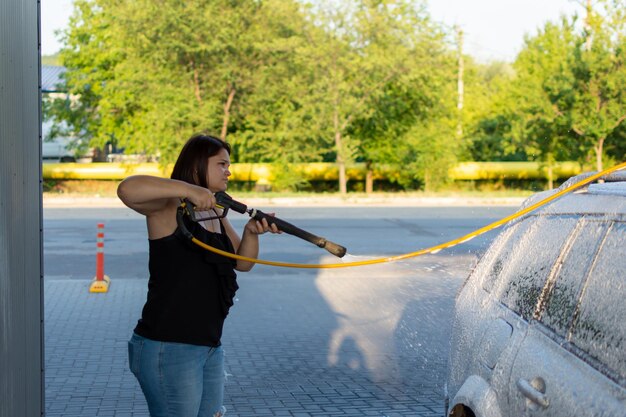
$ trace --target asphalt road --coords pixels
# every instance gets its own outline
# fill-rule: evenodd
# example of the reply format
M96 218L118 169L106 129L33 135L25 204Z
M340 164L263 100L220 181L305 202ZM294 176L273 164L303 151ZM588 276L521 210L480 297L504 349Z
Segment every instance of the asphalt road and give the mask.
M440 416L443 412L443 385L454 296L458 288L497 230L440 253L379 265L332 269L293 269L257 265L252 272L239 274L240 289L226 324L223 342L227 356L228 379L225 402L229 415L242 416ZM46 283L46 394L48 415L115 415L146 415L144 400L125 364L125 337L130 334L146 295L147 245L144 218L125 208L49 208L44 210L44 271ZM257 207L349 249L345 261L386 257L412 252L457 238L512 213L515 207L301 207ZM260 258L295 263L342 263L324 250L291 235L267 235L262 236ZM105 273L112 279L110 294L99 298L84 293L95 273L96 224L105 223ZM81 344L76 351L92 350L91 344L110 344L111 366L95 371L89 360L68 362L66 340L80 334ZM97 331L75 323L84 313L83 297L113 308L117 313L105 316L109 327ZM85 412L85 400L84 385L104 385L96 402ZM247 218L234 212L228 216L239 231ZM132 395L111 391L111 380L131 391ZM73 380L66 366L75 367ZM84 387L72 390L73 383Z
M354 261L363 258L385 257L411 252L438 244L463 235L512 213L515 207L389 207L351 207L347 208L329 207L258 207L265 212L274 212L280 217L303 229L348 248L346 261ZM94 256L97 222L105 223L105 250L107 275L123 279L146 277L147 259L147 238L144 218L126 208L45 208L44 215L44 273L47 278L92 278L94 271ZM262 236L260 257L270 260L309 263L318 262L329 253L291 235L268 235ZM493 231L459 246L442 251L442 257L479 254L494 235ZM232 212L228 217L237 230L241 230L248 217ZM257 275L258 268L251 275Z

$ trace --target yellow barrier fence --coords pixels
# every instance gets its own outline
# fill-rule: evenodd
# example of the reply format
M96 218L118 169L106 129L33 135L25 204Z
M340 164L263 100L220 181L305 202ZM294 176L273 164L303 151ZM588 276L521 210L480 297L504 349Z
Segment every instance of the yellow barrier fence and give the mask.
M171 167L162 167L157 163L43 163L42 168L43 179L58 180L121 180L128 176L141 174L168 177L171 172ZM463 162L450 169L451 178L455 180L485 180L508 179L514 180L547 179L547 169L538 162ZM271 184L275 177L275 173L281 169L281 165L263 164L236 163L231 166L232 181L247 181ZM306 163L293 165L292 170L301 173L306 180L324 180L333 181L338 179L338 170L336 165L332 163ZM583 172L580 164L573 162L558 162L553 167L553 175L554 179L563 178L568 178ZM361 180L365 179L366 169L365 164L355 164L347 167L347 175L349 180ZM374 178L379 180L392 178L397 175L397 170L383 167L374 169Z

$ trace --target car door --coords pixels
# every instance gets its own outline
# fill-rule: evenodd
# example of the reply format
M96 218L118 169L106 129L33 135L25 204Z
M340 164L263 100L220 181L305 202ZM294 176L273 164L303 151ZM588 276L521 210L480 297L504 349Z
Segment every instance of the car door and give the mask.
M484 329L479 343L472 352L478 360L480 367L476 367L475 373L484 379L498 398L498 405L504 415L512 415L507 410L508 383L513 362L518 349L524 338L541 294L563 246L575 229L579 219L573 216L530 216L522 221L490 266L482 285L483 289L490 294L489 301L484 304L482 322Z
M626 342L625 322L626 310L624 303L626 259L623 244L626 237L623 223L613 223L595 219L586 219L577 230L575 239L566 247L548 283L513 364L509 386L509 415L546 417L553 416L622 416L625 408L623 382L626 375L623 346Z

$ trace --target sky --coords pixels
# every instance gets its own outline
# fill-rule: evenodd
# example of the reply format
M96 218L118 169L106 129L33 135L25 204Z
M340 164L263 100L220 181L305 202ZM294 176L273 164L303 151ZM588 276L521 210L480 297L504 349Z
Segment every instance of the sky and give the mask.
M512 61L523 46L524 34L536 34L546 21L557 21L562 14L571 15L582 10L576 0L428 0L430 14L434 20L449 26L459 25L464 33L464 49L466 53L482 61L497 60ZM72 0L41 0L42 55L52 55L62 48L55 31L67 28L73 2Z
M570 16L576 13L581 13L582 9L576 0L428 0L431 17L435 20L451 26L456 25L460 26L464 33L464 50L470 55L482 61L492 60L513 61L522 48L525 34L535 35L538 29L543 27L546 21L557 22L562 14Z

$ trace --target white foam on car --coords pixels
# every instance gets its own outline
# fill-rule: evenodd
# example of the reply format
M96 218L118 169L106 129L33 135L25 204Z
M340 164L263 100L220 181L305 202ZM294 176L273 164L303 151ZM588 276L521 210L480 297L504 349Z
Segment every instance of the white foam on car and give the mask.
M605 183L601 183L593 184L589 185L588 189L588 193L600 195L611 195L626 196L626 183L622 182L607 182Z

